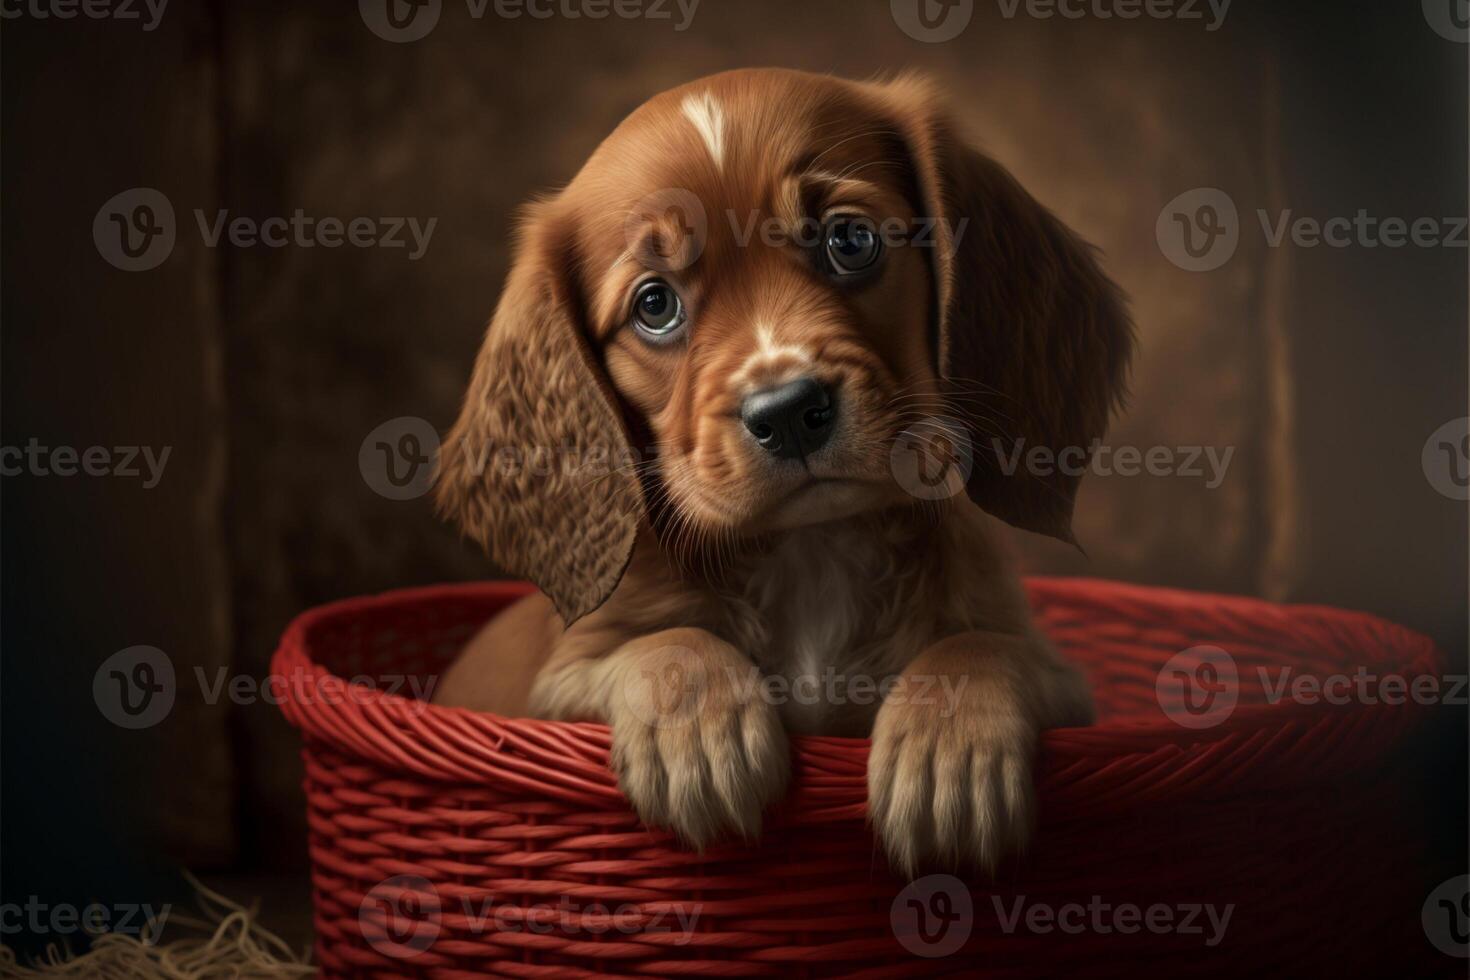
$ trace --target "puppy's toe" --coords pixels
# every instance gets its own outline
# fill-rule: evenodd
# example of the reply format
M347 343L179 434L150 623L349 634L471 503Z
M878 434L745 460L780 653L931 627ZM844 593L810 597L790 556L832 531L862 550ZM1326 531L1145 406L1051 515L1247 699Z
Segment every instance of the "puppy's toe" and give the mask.
M725 720L716 719L709 726L701 726L700 738L714 796L719 801L725 827L749 842L758 838L765 809L784 795L788 784L790 768L787 738L776 713L768 704L758 701L736 707Z
M1034 792L1029 747L1009 744L981 744L973 747L969 756L969 777L967 781L973 818L970 834L964 850L966 856L992 875L1004 856L1023 852L1031 834Z
M901 723L876 726L868 772L870 822L894 869L911 878L927 868L957 869L970 864L992 874L1003 857L1023 851L1031 831L1034 792L1031 763L1036 733L1023 725L997 725L992 718L982 725L955 724L952 720L928 722L910 718Z
M655 738L655 730L641 725L614 724L611 765L617 775L620 788L642 820L649 825L663 825L667 819L667 802L669 794L668 774Z
M788 740L773 707L757 699L744 704L716 696L703 699L700 710L677 725L651 725L636 716L613 719L613 764L623 791L645 823L670 830L696 850L731 834L753 842L759 835L765 808L784 795L789 779L790 766Z
M869 764L870 820L892 866L906 876L912 877L932 849L932 817L930 802L933 795L928 753L932 746L922 739L912 739L899 735L893 738L875 738Z

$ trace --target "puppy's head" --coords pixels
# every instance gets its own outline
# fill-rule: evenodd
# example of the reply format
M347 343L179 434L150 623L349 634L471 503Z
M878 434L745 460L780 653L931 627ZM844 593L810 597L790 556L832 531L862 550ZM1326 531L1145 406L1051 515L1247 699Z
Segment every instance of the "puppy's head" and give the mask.
M1002 467L988 447L1086 448L1101 435L1123 385L1132 332L1117 292L1083 244L992 161L962 145L927 85L914 79L862 84L790 71L752 70L717 75L659 95L622 122L562 193L531 206L513 268L479 356L463 411L442 449L438 500L506 571L535 579L569 622L597 607L615 587L645 520L673 541L711 540L780 530L916 500L895 478L894 439L934 417L958 421L974 451L965 489L978 504L1011 524L1068 539L1077 477Z

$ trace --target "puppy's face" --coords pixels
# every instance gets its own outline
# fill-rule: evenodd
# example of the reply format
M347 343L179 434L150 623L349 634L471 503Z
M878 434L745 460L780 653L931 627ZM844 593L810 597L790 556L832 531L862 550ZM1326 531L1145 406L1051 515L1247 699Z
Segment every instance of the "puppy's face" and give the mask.
M906 413L935 396L931 322L933 220L922 222L913 179L899 137L875 111L835 86L824 92L806 76L747 72L667 93L642 107L604 143L566 192L592 343L619 397L645 426L657 451L656 472L674 519L698 531L765 531L841 517L907 498L890 473L889 452Z
M477 360L461 416L443 443L437 499L508 573L530 577L548 593L568 622L599 606L616 586L646 520L672 542L709 541L723 548L732 535L776 531L912 500L889 467L896 435L925 416L956 420L976 451L963 488L975 503L1014 525L1068 539L1078 469L1009 473L981 449L998 436L1008 456L1013 447L1088 450L1122 394L1132 331L1120 297L1086 245L1027 194L1001 166L962 144L931 87L917 79L866 84L778 69L716 75L657 96L622 123L563 191L531 207L513 268ZM555 455L552 468L486 466L487 455L506 449L518 460ZM579 461L640 459L598 474ZM653 444L655 459L632 453Z

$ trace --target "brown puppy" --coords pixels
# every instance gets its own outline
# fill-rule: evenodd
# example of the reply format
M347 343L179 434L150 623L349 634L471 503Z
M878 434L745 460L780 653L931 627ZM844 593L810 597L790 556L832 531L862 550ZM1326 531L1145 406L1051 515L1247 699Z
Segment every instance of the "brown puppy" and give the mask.
M728 832L755 837L765 807L784 793L789 770L787 732L871 737L870 818L898 870L973 862L987 868L1024 842L1032 820L1032 759L1040 730L1091 721L1087 685L1034 628L1020 587L995 542L989 516L1069 540L1077 465L1034 474L1002 464L1037 445L1082 461L1123 392L1132 330L1118 292L1099 270L1090 250L992 161L961 144L929 85L913 78L866 84L778 69L714 75L655 97L622 122L563 191L531 206L514 266L475 367L462 414L442 447L439 502L507 573L532 578L545 592L490 624L441 682L438 701L472 708L610 723L619 782L641 816L698 846Z

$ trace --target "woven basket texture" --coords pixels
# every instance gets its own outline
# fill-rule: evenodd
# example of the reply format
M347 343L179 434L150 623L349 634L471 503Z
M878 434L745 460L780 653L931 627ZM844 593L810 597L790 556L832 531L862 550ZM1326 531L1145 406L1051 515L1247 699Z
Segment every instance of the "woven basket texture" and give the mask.
M1101 717L1094 727L1045 732L1037 770L1040 820L1030 851L989 878L972 874L907 883L890 873L865 824L866 740L797 738L792 793L769 818L759 846L724 844L693 854L632 815L608 767L609 734L605 726L513 719L426 704L402 695L438 673L488 617L529 590L518 582L432 587L344 601L307 612L289 626L272 666L286 716L303 733L318 960L326 976L537 977L671 976L800 977L994 976L1315 976L1463 975L1463 965L1430 948L1422 928L1424 843L1404 759L1429 710L1413 701L1333 704L1267 697L1283 667L1297 675L1439 675L1444 661L1429 639L1367 614L1079 579L1029 579L1026 585L1040 622L1063 651L1088 671ZM1170 657L1202 644L1227 650L1239 673L1238 705L1221 723L1204 729L1181 726L1161 706L1158 675ZM1205 905L1231 917L1218 937Z

